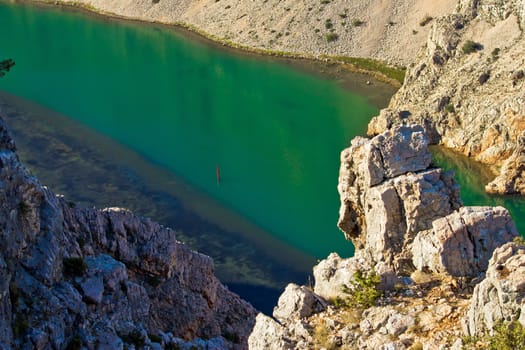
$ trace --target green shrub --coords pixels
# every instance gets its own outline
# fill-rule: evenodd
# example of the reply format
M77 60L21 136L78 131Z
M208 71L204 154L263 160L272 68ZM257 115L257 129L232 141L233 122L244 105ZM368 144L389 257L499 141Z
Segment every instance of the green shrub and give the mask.
M514 321L509 323L500 322L495 325L494 330L494 335L487 337L488 350L525 350L525 328L519 321Z
M433 16L432 18L431 16L427 14L420 22L419 25L423 27L424 26L431 22L433 20Z
M153 342L158 343L162 343L162 337L158 335L152 334L148 334L149 339Z
M492 58L494 61L498 59L499 58L500 48L495 48L492 52L491 54Z
M325 27L326 29L330 29L333 28L333 24L331 20L332 19L327 19L325 22Z
M235 333L231 332L224 332L226 333L222 334L223 338L235 344L239 344L241 343L241 339L239 335Z
M64 274L77 277L84 275L87 269L87 265L82 257L73 257L71 258L66 258L63 260Z
M352 287L350 303L357 307L367 308L373 306L375 302L382 294L378 287L381 279L379 275L374 271L372 271L366 275L362 271L358 270L353 275L354 278L351 283Z
M513 242L516 244L521 245L525 245L525 239L521 236L516 236L515 238L514 236Z
M26 315L17 314L13 323L12 328L14 337L17 338L22 336L26 334L29 329L29 322Z
M336 41L339 38L338 34L334 33L328 33L327 35L326 33L326 37L325 35L327 41L330 42Z
M467 40L463 45L462 47L462 51L464 54L468 54L472 53L481 49L481 45L471 40Z
M378 287L380 280L380 276L373 271L365 275L362 271L358 270L354 274L351 282L351 286L344 285L342 291L349 296L345 298L337 297L330 301L335 308L344 308L365 309L374 305L376 301L382 294Z
M352 19L352 26L357 27L359 27L364 24L364 21L362 21L358 19L354 19L353 21Z
M448 103L445 107L445 111L449 113L454 113L455 111L454 105L452 103Z

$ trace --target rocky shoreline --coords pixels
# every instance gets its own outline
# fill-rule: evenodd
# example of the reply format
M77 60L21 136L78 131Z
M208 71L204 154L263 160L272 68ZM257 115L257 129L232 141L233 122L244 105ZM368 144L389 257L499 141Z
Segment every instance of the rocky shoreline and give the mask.
M438 143L486 164L494 169L496 178L485 187L487 192L497 194L525 193L525 183L523 179L525 141L520 141L525 127L524 119L523 88L525 74L523 22L525 5L523 0L514 0L504 4L496 4L490 1L454 0L441 1L432 5L423 0L346 2L324 0L319 3L290 0L283 2L266 1L260 4L238 0L182 0L139 1L62 0L51 3L80 7L102 15L180 26L225 45L262 54L321 59L331 57L337 61L339 56L379 60L394 65L409 66L404 83L387 108L370 122L368 133L373 136L407 120L424 126L431 143ZM398 84L378 73L376 78ZM350 64L349 69L362 70Z
M71 0L45 1L38 2L56 4L62 4L80 7L101 14L123 18L181 26L196 32L215 41L231 46L257 51L262 53L295 55L305 57L318 58L322 55L362 57L373 58L390 63L403 66L409 64L428 34L431 20L425 21L430 15L440 16L451 12L456 5L456 0L448 0L433 4L422 0L345 2L327 0L323 1L300 1L294 0L280 1L248 2L237 0L152 0L130 1L122 0L109 2L101 0ZM336 40L327 39L330 33ZM410 37L405 34L412 33Z
M396 127L371 139L357 138L352 141L352 146L342 152L339 185L341 204L339 226L356 247L355 257L343 259L334 253L314 267L315 283L313 287L289 285L281 296L272 318L259 314L249 341L250 349L459 349L485 345L483 336L491 333L500 321L516 321L524 323L523 274L525 247L507 210L501 207L464 207L459 198L459 189L452 175L432 166L427 137L422 126L413 125Z
M436 20L425 46L409 69L403 86L393 97L389 106L370 122L368 132L372 136L397 125L405 123L416 123L424 126L431 142L439 144L493 167L498 176L486 186L486 192L498 194L525 194L524 170L525 92L525 36L523 32L525 13L525 1L518 0L497 4L490 1L471 1L463 0L458 3L458 12Z
M0 349L19 348L23 349L74 348L101 349L190 347L223 349L228 348L246 348L246 340L252 329L256 310L221 284L214 274L214 267L211 258L193 251L176 239L175 232L145 218L139 217L124 209L110 208L102 210L78 207L40 184L20 162L16 153L16 147L4 122L0 119L0 193L1 199L0 216L2 243L0 247Z

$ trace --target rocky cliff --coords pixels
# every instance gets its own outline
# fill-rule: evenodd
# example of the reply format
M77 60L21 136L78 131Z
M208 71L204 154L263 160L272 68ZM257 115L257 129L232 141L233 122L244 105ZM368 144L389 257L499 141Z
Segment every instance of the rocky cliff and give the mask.
M515 225L506 209L499 207L466 207L461 204L458 187L451 174L432 166L425 129L419 125L395 127L371 139L356 137L350 147L342 152L338 190L341 197L339 226L356 247L355 257L344 259L334 253L314 267L315 284L311 286L289 285L280 298L271 318L260 313L249 341L250 349L459 349L470 344L463 343L464 336L479 336L492 332L497 322L517 320L525 325L523 290L523 273L525 246L519 241Z
M247 338L253 327L255 315L253 307L231 292L216 279L211 258L195 252L176 240L175 232L148 219L139 217L124 209L112 208L101 210L78 207L40 184L19 161L14 143L4 122L0 119L0 349L43 349L115 349L147 347L153 349L172 348L222 349L247 347Z
M407 122L423 124L432 143L438 143L487 164L493 165L498 176L485 189L492 193L525 193L524 171L525 167L525 138L525 38L523 31L525 24L525 1L460 0L458 4L458 11L435 21L425 46L408 70L403 86L393 98L389 106L369 123L369 135L378 134L393 126Z
M433 2L422 0L385 1L381 0L352 1L332 0L269 0L259 1L225 0L120 0L113 1L97 0L60 0L49 2L79 5L98 12L147 21L188 26L216 40L246 47L270 51L282 51L302 55L318 57L322 54L367 57L385 60L391 63L405 65L409 64L425 40L430 28L431 16L440 16L451 12L456 5L456 0L445 0Z

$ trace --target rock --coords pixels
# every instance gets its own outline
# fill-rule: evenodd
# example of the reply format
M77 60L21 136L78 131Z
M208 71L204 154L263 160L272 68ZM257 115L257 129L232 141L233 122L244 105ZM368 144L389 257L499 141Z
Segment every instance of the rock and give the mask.
M385 326L389 334L396 337L405 332L409 328L415 324L415 316L409 315L404 315L398 312L391 314Z
M286 322L295 319L299 319L310 316L315 313L321 312L325 309L326 303L318 296L314 294L311 290L304 286L299 286L293 283L288 285L279 298L278 305L274 308L273 315L275 318L281 322Z
M259 313L256 318L255 326L248 340L248 346L250 350L289 350L294 349L293 344L289 343L287 340L285 328L272 319L263 314Z
M247 340L255 320L255 309L223 286L214 275L213 261L209 257L195 252L176 240L175 234L172 230L125 210L114 208L102 210L72 206L61 196L42 186L23 166L14 152L16 148L10 137L4 122L0 119L0 222L2 226L0 250L0 342L8 347L65 348L70 340L81 330L83 344L92 348L118 349L124 346L120 336L138 329L145 334L159 334L161 330L187 339L202 338L211 339L231 335L237 349L247 349ZM23 331L12 332L14 322L31 325L31 338ZM78 257L69 270L64 268L67 257ZM232 342L224 340L227 347L234 346Z
M98 304L102 301L104 290L103 280L101 276L95 276L86 279L80 283L81 290L84 297L88 302Z
M349 286L355 272L357 268L355 259L341 259L337 253L331 253L326 259L320 261L318 265L314 266L313 271L315 281L314 292L316 294L327 300L333 299L337 297L347 297L343 292L345 286Z
M340 218L338 224L347 239L351 239L356 249L356 256L365 256L365 260L372 258L371 266L377 265L376 271L380 266L386 276L389 271L401 271L407 269L407 252L405 242L411 242L417 232L430 228L433 220L449 214L460 206L458 187L450 174L438 169L429 169L431 158L426 137L421 126L400 126L368 140L358 138L352 142L352 146L342 152L338 190L341 198Z
M457 13L437 19L429 34L426 46L407 70L404 84L392 98L388 107L369 122L368 135L376 135L394 127L410 123L422 124L430 143L437 143L499 169L498 177L485 188L492 193L525 193L525 186L522 179L525 167L521 159L525 144L518 139L524 131L525 99L524 79L520 78L525 62L525 38L522 34L524 8L522 0L514 0L498 3L487 0L473 1L460 1ZM483 44L483 49L474 54L465 54L459 44L469 40Z
M110 256L105 254L100 254L102 255L87 257L85 260L88 269L87 274L93 276L100 276L103 278L104 284L109 290L114 291L120 288L120 284L128 279L128 276L126 266L122 263L117 261Z
M525 273L525 246L518 243L507 243L494 251L493 255L489 262L485 279L475 287L471 300L470 305L463 320L463 330L466 335L475 336L481 336L487 332L491 332L495 324L500 320L509 321L517 320L525 326L525 283L524 279Z
M504 163L499 175L484 188L488 193L499 194L525 194L525 132L523 132L517 140L517 144L512 154Z
M114 332L104 332L99 334L96 341L97 345L96 349L99 350L123 350L124 346L124 344L121 338L117 336Z
M510 241L518 235L515 225L507 210L501 207L463 207L448 216L433 221L431 230L423 231L416 236L412 245L412 252L414 265L419 271L427 268L431 271L439 273L445 272L453 276L473 277L485 272L494 249Z

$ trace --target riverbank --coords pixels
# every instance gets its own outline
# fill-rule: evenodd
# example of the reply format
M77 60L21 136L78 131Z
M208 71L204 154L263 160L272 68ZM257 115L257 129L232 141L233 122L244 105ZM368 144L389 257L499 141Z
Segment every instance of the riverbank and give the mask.
M325 63L338 63L351 72L362 73L369 75L374 79L390 84L398 89L404 81L405 67L410 61L408 54L415 54L426 36L419 32L427 32L429 26L412 29L413 36L411 44L402 48L395 44L392 50L403 56L397 56L391 53L387 56L377 53L370 52L365 54L355 48L356 44L354 41L361 40L352 36L345 38L339 38L339 34L334 34L331 28L328 35L338 35L338 50L323 42L316 42L317 46L301 47L302 40L295 40L289 37L290 31L286 37L290 42L285 46L271 40L263 45L232 36L226 35L217 28L210 30L206 24L194 24L189 17L186 21L178 19L178 15L163 17L133 12L128 9L113 8L105 3L97 4L86 1L57 1L35 0L34 3L46 6L60 6L71 9L85 11L93 14L115 19L148 22L182 29L210 41L214 44L252 54L285 58L315 60ZM370 35L372 24L363 21L358 27L364 32L360 36ZM341 20L346 19L352 16L347 8L343 8L337 17ZM367 42L356 45L361 49L372 50ZM324 27L333 27L332 20L327 18ZM390 20L386 25L392 27L394 22ZM390 40L395 43L399 42L399 38ZM282 39L283 33L275 35ZM337 12L337 8L330 11ZM270 32L277 32L273 28ZM344 42L343 49L340 45ZM347 52L345 48L351 48ZM315 33L321 31L316 29Z

